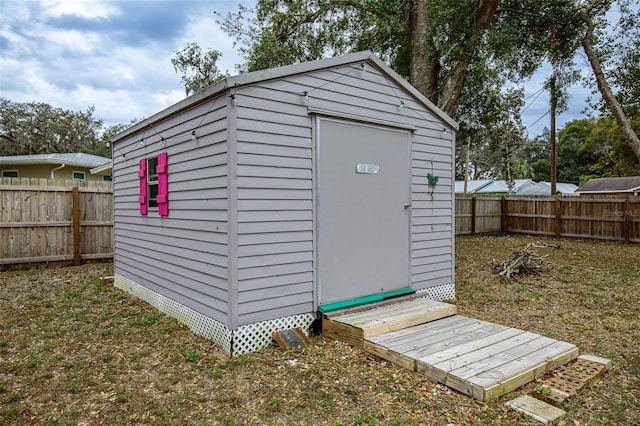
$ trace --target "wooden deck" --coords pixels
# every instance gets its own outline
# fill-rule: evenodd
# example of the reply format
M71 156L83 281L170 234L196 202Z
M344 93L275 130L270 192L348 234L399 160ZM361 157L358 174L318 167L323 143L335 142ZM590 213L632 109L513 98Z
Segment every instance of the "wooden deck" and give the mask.
M575 345L518 329L457 315L453 305L421 299L416 299L365 311L335 315L323 320L323 333L330 336L364 348L368 352L395 363L482 401L492 399L517 388L576 358L579 350ZM426 320L413 318L412 312L420 318L431 318Z
M450 304L413 297L398 303L389 302L377 305L375 309L365 307L348 310L326 315L323 320L323 335L344 341L358 347L362 347L365 338L378 335L431 321L453 315L457 312L457 307Z

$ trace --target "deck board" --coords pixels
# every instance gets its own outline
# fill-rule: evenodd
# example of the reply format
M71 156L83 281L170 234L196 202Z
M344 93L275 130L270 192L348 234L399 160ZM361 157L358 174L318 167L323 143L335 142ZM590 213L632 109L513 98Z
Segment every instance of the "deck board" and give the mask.
M343 314L337 313L323 319L323 332L326 336L345 341L355 346L362 347L364 338L411 327L449 316L455 315L457 306L422 298L417 298L394 304L386 304L377 308L373 309Z
M576 357L578 350L574 345L537 334L505 326L455 315L455 316L411 328L365 339L364 348L374 354L395 362L399 360L401 365L425 375L432 380L442 383L472 397L483 401L494 398L519 387L531 381L553 369L570 361Z
M441 383L482 401L492 399L517 388L576 358L579 350L575 345L519 329L453 314L447 304L435 305L433 301L422 302L417 298L406 304L389 305L376 309L333 316L326 323L334 337L364 348L368 352Z

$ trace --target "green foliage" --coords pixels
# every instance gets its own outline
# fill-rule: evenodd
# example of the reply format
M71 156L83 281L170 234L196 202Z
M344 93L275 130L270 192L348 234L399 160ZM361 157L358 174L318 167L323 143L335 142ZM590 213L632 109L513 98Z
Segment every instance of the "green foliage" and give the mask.
M596 125L592 131L585 140L578 153L581 154L587 153L597 159L595 162L589 165L589 174L585 176L585 180L595 177L631 176L640 175L640 161L622 135L617 125L613 119L608 117L602 117L596 121ZM631 123L636 129L640 127L640 119L637 119Z
M640 174L640 162L622 136L614 120L608 117L602 117L598 119L582 119L569 122L558 132L556 148L557 156L557 182L573 183L579 185L594 177L632 176ZM531 175L517 177L531 177L535 181L550 181L550 170L548 146L548 135L543 135L527 142L518 153L516 162L526 162L531 165ZM640 127L640 119L633 122L636 127Z
M595 3L593 11L594 19L599 26L596 30L596 35L595 39L597 52L605 66L604 72L609 84L614 88L616 97L628 117L632 119L640 117L640 75L640 9L636 0L616 0L616 20L607 29L605 19L607 10L605 6L612 2ZM607 115L609 110L602 100L598 100L592 107ZM584 83L588 85L595 85L588 76Z
M546 88L556 93L558 113L566 109L568 88L581 77L572 63L587 28L582 12L588 13L596 24L599 50L610 66L608 76L617 87L625 109L637 117L640 110L640 95L637 82L640 78L639 12L630 0L616 0L621 18L615 31L604 31L607 25L605 14L615 2L580 2L573 0L542 2L535 0L502 0L494 10L488 1L456 0L361 0L258 0L254 9L243 6L216 21L233 38L246 62L241 69L251 71L306 61L365 49L373 51L426 96L462 124L457 137L456 177L461 178L464 172L467 149L470 150L472 177L535 178L549 181L548 147L527 157L520 115L523 92L503 89L511 83L518 85L547 61L554 67ZM630 173L635 165L628 161L625 145L607 136L605 144L597 143L599 153L608 144L616 148L605 156L588 149L577 152L576 139L568 136L558 144L560 180L578 182L583 176Z
M34 102L28 103L18 103L0 97L0 156L41 154L42 153L62 153L81 152L106 157L111 157L111 149L108 143L110 137L126 126L115 126L105 129L102 120L93 117L94 108L90 107L84 112L74 112L53 107L47 104Z
M189 362L196 362L201 359L201 355L196 349L190 348L186 351L185 356L185 360Z
M186 95L193 94L206 88L227 75L221 72L216 64L221 55L221 52L211 49L204 51L195 43L189 43L185 48L177 52L175 56L171 61L175 71L182 74L181 80L185 87Z

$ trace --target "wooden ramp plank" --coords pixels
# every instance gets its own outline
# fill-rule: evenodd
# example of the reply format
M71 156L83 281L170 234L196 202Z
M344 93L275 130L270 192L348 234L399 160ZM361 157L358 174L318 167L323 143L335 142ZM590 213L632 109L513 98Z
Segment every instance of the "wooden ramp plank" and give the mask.
M363 346L366 351L410 370L418 372L434 380L482 401L494 398L519 387L555 368L574 359L578 351L574 345L522 330L458 315L454 315L424 324L366 338Z
M417 372L424 374L436 381L441 381L446 379L454 371L460 371L460 369L471 366L475 363L480 362L498 354L501 350L505 351L511 348L516 348L540 337L536 334L517 329L512 328L470 343L478 348L472 351L473 346L468 349L465 345L461 345L459 353L455 354L458 347L454 347L438 353L428 355L417 360ZM501 344L497 348L496 344Z
M364 338L398 330L453 315L456 313L457 306L423 298L406 300L395 304L386 304L377 308L374 306L369 310L347 313L342 315L338 314L323 317L323 332L325 336L345 341L355 346L362 347Z
M461 328L479 321L461 316L455 315L435 321L387 333L381 335L368 337L366 340L370 342L395 348L398 345L413 341L414 339L423 338L426 336L437 336L450 331Z
M407 354L417 359L430 355L467 342L487 337L501 331L508 329L508 327L502 325L487 323L481 323L476 325L470 326L461 331L453 331L442 336L437 336L433 339L420 339L420 346L407 351Z
M363 330L363 337L373 336L405 328L424 323L455 314L458 307L454 305L423 299L415 299L406 302L385 306L379 309L374 309L360 313L348 314L343 317L334 317L333 320L349 324Z
M465 318L465 321L453 322L453 326L457 325L461 328L452 328L434 333L425 333L422 325L410 328L416 333L408 339L400 340L397 335L390 339L385 339L386 335L365 339L364 348L367 351L411 370L417 370L416 361L420 355L435 353L442 350L506 330L508 327L477 320Z
M462 357L466 355L475 354L476 357L483 356L481 349L499 342L504 342L517 337L525 333L521 330L506 327L506 329L484 337L474 340L449 348L443 350L436 353L421 357L419 361L422 365L436 367L445 371L449 371L461 366L463 362L472 362L471 360L463 361Z
M532 359L528 360L523 360L522 367L529 367L510 374L509 379L490 383L480 383L477 389L483 388L482 393L477 395L474 392L474 398L484 401L488 401L506 393L516 389L530 382L554 369L571 361L577 357L579 351L576 346L568 347L569 343L558 341L557 343L558 350L555 356L552 357L547 354L548 358L536 365L532 365L538 359L531 355Z

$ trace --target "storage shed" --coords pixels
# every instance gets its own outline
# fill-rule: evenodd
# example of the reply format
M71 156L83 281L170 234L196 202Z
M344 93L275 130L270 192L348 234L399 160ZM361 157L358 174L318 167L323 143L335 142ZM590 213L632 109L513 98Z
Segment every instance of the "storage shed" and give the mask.
M273 331L299 326L306 329L321 310L345 301L376 299L415 291L435 300L454 299L454 155L456 123L369 51L229 77L129 128L113 139L115 285L137 296L188 325L196 333L213 340L230 355L254 351L271 344Z

